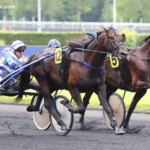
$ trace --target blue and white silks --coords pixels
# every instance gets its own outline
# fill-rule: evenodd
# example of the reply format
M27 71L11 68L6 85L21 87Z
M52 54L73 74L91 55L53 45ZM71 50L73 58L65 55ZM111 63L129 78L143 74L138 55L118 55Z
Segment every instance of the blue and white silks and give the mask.
M8 74L13 71L15 70L17 70L13 67L17 64L22 66L24 63L23 59L22 58L18 58L12 51L9 51L5 53L4 58L1 64L0 65L0 82L2 79L2 71L5 70L6 70ZM16 78L11 80L13 82L15 82L15 79L18 77L14 77Z

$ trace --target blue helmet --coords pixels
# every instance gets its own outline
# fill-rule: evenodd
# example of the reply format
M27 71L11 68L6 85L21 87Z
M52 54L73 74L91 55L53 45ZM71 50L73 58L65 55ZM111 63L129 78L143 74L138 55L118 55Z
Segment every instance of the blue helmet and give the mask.
M61 46L60 42L56 39L51 39L48 43L48 47L59 46Z

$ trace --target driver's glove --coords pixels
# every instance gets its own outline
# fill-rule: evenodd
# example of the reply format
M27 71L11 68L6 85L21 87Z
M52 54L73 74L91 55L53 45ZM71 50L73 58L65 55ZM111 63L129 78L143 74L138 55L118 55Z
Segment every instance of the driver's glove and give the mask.
M15 64L14 67L16 70L22 67L21 65Z

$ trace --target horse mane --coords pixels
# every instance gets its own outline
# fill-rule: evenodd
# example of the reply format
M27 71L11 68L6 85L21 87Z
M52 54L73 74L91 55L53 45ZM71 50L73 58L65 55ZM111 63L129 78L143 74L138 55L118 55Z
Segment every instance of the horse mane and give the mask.
M94 41L94 37L93 37L86 35L82 35L80 38L82 39L75 39L72 41L70 41L66 40L67 47L68 46L72 48L87 48L88 45L93 41Z
M72 41L66 40L66 45L72 48L87 48L90 43L94 41L95 38L91 36L85 35L83 35L79 38L81 39L75 39ZM97 33L97 37L103 33L105 31L98 31ZM108 30L115 29L112 27L110 27Z
M141 46L145 43L148 42L149 38L150 40L150 35L149 35L145 38L143 39L145 40L140 41L137 45L137 46Z
M148 36L143 40L146 42L150 39L150 35Z
M28 57L27 61L22 65L24 66L31 62L31 61L35 54L31 55L33 56Z

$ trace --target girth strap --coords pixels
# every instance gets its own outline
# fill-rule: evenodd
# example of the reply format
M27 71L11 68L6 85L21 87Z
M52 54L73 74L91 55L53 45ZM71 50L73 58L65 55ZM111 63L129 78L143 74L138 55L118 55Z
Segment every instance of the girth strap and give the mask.
M121 75L121 72L119 71L117 71L118 77L119 75L119 80L118 84L120 84L121 82L121 84L125 89L126 91L127 88Z
M61 79L65 85L66 88L67 84L67 83L65 79L64 68L65 68L66 56L67 58L70 53L71 49L72 48L67 49L69 50L63 51L62 57L62 61L59 65L58 63L58 71Z

